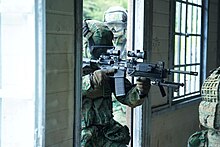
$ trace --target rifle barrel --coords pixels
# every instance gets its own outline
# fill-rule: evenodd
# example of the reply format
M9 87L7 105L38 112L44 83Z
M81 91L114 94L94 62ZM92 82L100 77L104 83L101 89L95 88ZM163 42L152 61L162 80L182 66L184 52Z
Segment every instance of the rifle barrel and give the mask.
M185 71L177 70L170 69L168 70L172 73L174 73L187 74L197 76L198 74L198 72L189 71Z

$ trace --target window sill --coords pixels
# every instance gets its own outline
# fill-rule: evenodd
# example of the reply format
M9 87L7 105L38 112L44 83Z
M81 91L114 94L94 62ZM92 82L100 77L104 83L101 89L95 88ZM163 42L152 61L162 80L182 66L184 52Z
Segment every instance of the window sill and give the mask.
M173 111L189 106L197 104L199 104L199 103L201 100L201 96L188 100L175 104L171 105L171 106L167 104L167 105L162 106L158 107L152 109L152 116L155 116L163 114L169 112Z

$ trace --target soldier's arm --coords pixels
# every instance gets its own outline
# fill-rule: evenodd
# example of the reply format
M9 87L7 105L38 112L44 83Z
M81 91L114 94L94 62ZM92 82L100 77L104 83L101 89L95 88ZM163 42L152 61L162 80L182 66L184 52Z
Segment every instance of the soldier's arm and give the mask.
M91 78L91 74L89 74L82 77L82 96L85 97L93 99L98 98L103 96L102 87L103 86L98 87L94 87L94 85L92 83Z
M137 85L132 84L129 82L130 81L126 79L125 81L126 95L123 97L116 97L117 100L123 104L124 104L133 108L142 104L143 104L144 101L147 96L146 95L142 96L144 95L140 95L140 92L137 86Z
M92 73L84 76L82 78L82 95L87 97L90 98L108 97L111 95L112 91L109 84L109 80L108 74L114 73L114 70L97 70Z

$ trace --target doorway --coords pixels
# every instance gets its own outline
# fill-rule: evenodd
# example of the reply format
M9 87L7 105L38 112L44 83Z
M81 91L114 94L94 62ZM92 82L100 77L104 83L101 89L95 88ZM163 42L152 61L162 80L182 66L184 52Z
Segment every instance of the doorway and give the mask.
M131 0L118 0L112 1L108 0L104 1L99 0L93 1L88 0L84 0L83 3L83 19L94 19L105 22L105 15L111 7L115 6L119 6L125 8L127 12L127 24L126 29L127 45L126 49L129 50L138 50L143 51L144 45L144 33L143 35L144 29L144 0L137 0L139 1ZM129 127L131 134L132 139L131 139L130 143L130 147L141 146L142 144L143 138L142 123L143 125L142 112L142 106L140 106L134 109L124 106L120 104L120 107L118 104L117 107L125 113L123 114L119 114L119 118L124 118L121 120L117 120L117 118L115 118L116 120ZM134 81L134 78L130 80ZM118 113L122 113L120 112L118 111Z

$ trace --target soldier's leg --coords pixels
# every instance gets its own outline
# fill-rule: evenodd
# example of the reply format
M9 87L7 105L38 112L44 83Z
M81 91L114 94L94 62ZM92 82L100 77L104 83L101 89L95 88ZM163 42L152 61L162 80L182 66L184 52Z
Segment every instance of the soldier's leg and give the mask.
M113 120L112 121L108 126L106 126L102 129L100 130L103 130L97 139L100 144L100 147L127 147L127 143L128 145L130 140L129 130L127 126L123 126L121 125L117 122Z
M81 147L97 147L95 146L94 145L94 141L92 141L96 138L96 134L97 128L94 126L90 126L92 127L89 127L82 129L81 134Z
M98 137L96 143L97 141L97 147L126 147L128 146L124 143L123 143L112 141L108 139L103 135L102 135Z
M104 147L127 147L127 145L125 144L114 142L108 140L104 145Z

